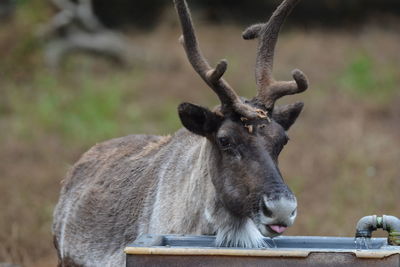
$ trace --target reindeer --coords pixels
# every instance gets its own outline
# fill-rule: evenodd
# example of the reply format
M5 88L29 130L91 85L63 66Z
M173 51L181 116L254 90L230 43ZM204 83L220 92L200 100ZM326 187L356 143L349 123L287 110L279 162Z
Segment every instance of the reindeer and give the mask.
M272 76L274 51L281 25L299 0L285 0L276 10L268 22L251 26L243 32L244 39L259 39L255 75L258 88L257 96L250 100L239 97L232 88L222 77L227 69L227 60L221 60L213 69L201 53L185 0L174 0L183 33L180 39L190 63L203 80L217 95L222 104L213 110L189 103L181 103L178 108L178 113L184 128L179 130L172 136L132 135L107 141L96 145L83 155L70 171L64 182L59 201L55 209L53 229L55 243L60 261L59 266L123 266L125 262L123 248L142 234L177 234L216 235L216 246L235 246L249 248L260 248L266 246L262 237L274 237L283 233L285 229L293 224L297 213L297 204L295 196L284 182L278 167L278 156L288 140L286 132L295 121L303 108L302 102L275 107L275 102L280 97L305 91L308 86L307 77L299 70L292 71L294 81L276 81Z

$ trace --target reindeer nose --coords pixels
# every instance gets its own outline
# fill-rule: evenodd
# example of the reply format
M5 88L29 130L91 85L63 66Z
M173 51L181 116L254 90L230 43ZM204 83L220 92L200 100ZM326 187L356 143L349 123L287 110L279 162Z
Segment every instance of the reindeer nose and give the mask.
M271 201L269 204L271 205L267 205L268 201L261 201L261 207L263 214L267 217L273 217L273 210L272 210L274 206L274 205L271 204Z
M293 224L297 211L297 203L295 197L291 198L283 197L275 199L269 199L265 196L261 202L261 207L260 211L263 216L261 220L264 224L268 225L273 231L280 234L289 226Z

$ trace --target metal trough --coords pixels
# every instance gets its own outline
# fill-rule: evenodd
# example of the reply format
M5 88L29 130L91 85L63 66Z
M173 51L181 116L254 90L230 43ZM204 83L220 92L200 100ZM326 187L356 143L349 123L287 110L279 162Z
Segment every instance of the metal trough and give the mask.
M264 238L270 248L254 249L214 247L215 236L159 235L144 235L125 248L127 267L138 266L225 266L233 267L238 266L393 266L400 267L400 246L389 246L386 238L356 239L352 237L321 237L299 236L283 236L272 239Z

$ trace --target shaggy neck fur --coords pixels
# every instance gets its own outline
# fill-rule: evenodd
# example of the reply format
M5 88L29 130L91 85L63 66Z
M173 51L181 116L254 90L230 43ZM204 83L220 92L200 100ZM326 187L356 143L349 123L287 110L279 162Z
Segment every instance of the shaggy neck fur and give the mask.
M265 246L262 235L253 221L249 218L238 218L231 215L219 201L210 175L212 166L210 161L212 150L212 144L206 138L194 136L190 133L188 137L194 145L186 148L186 154L181 151L176 151L169 155L168 160L160 168L158 175L158 183L153 205L151 209L148 227L147 229L142 228L140 233L156 233L165 234L170 233L211 234L217 234L216 243L217 246L261 247ZM181 163L176 167L176 161Z

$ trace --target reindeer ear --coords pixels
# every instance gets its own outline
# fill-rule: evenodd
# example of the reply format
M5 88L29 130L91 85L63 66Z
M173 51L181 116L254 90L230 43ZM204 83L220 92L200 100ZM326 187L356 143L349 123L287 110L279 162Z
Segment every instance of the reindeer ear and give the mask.
M178 110L179 116L184 127L190 131L194 133L199 135L206 136L216 131L219 127L222 121L222 117L213 112L206 108L196 105L189 103L183 103L179 105Z
M274 110L273 111L272 118L278 123L286 130L288 130L296 120L299 115L301 112L304 105L302 102L295 102L297 103L280 106L275 106Z

